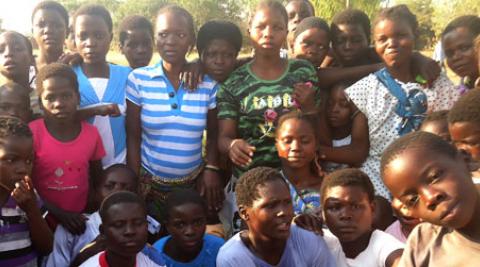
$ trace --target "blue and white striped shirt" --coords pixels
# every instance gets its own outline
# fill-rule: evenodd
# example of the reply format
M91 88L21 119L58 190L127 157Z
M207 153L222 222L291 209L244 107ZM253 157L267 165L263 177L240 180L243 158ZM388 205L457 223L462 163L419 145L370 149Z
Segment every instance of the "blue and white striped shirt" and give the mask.
M190 91L181 84L177 92L164 73L161 60L157 65L135 69L130 73L127 84L127 100L141 107L140 117L142 130L141 141L141 165L152 174L165 178L179 178L188 175L202 163L202 136L206 127L208 111L216 108L216 101L217 83L207 75L194 91Z

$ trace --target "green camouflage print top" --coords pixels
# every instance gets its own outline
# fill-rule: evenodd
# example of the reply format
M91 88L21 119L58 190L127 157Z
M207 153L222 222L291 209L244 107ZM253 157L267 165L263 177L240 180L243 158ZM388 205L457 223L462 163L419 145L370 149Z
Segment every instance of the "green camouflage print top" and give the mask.
M260 166L268 166L276 168L280 167L280 163L275 146L275 126L278 119L283 113L296 109L292 97L294 84L301 82L306 82L311 81L317 91L316 102L319 106L320 98L319 89L315 86L318 80L316 72L314 68L308 61L293 59L289 59L287 69L281 77L275 80L263 80L257 77L251 70L251 63L246 64L234 71L226 81L221 86L217 94L218 119L232 119L237 121L237 133L238 137L243 139L256 148L251 164L247 168L236 166L234 167L233 174L237 177L249 169Z

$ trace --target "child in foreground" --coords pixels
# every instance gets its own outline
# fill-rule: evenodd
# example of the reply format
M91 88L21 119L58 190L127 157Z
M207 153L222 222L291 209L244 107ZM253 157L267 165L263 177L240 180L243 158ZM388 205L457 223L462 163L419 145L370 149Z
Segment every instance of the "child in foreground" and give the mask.
M32 134L26 123L17 118L4 116L0 116L0 214L0 248L1 253L0 266L14 267L19 266L37 266L37 257L41 254L47 255L52 250L53 236L46 222L42 217L30 177L32 169L33 155L33 145Z
M87 216L86 229L84 233L80 235L71 234L67 229L60 225L56 228L54 236L54 245L53 250L48 259L46 266L56 267L57 266L70 266L73 260L84 247L91 242L96 239L99 234L99 225L102 223L98 211ZM95 185L95 194L98 205L97 210L101 202L110 195L116 192L126 190L124 191L137 192L137 179L135 173L125 165L121 164L115 164L106 169L100 179Z
M146 247L148 233L147 228L147 213L145 204L141 198L134 193L126 191L121 191L113 194L108 197L103 201L99 211L102 223L99 228L101 233L105 239L106 246L105 250L95 255L80 265L82 267L97 267L111 266L134 267L149 267L166 266L162 258L157 251L148 246Z
M190 266L215 267L217 254L220 247L224 244L224 240L216 236L205 233L207 221L207 213L208 209L205 200L200 196L198 192L192 189L177 189L170 193L167 198L165 206L164 222L168 232L169 236L164 237L154 244L154 248L160 252L164 258L168 267L185 267Z
M383 155L381 164L382 178L394 197L400 201L402 213L407 216L415 217L425 221L416 227L410 235L403 255L398 266L480 266L480 240L480 194L472 182L467 156L439 137L430 133L420 132L414 132L399 138L388 147Z
M376 207L374 200L374 189L372 183L367 175L358 169L344 169L333 172L324 179L321 190L323 213L324 218L329 230L324 233L331 238L332 234L338 238L342 249L346 257L348 267L388 267L395 266L402 254L403 248L403 244L392 236L382 231L373 229L372 226L374 214ZM330 247L331 251L335 251L339 248ZM328 242L329 246L332 244Z
M248 229L235 235L221 248L217 258L217 266L262 266L266 267L275 266L285 267L290 266L337 266L322 237L291 224L294 214L288 186L279 172L272 168L266 167L257 167L246 172L238 181L235 192L241 218L245 221Z

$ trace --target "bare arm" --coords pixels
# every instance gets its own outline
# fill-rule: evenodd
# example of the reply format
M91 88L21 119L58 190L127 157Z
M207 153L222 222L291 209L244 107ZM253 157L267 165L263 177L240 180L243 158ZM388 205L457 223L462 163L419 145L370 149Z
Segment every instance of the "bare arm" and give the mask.
M320 84L322 88L328 88L339 82L346 80L358 80L370 74L371 73L376 71L383 67L383 64L379 63L380 64L375 64L359 66L354 67L338 68L322 68L318 69L317 73Z
M126 121L127 143L127 165L139 176L140 166L140 154L141 132L141 127L140 116L141 108L128 100L127 101Z
M235 120L227 119L219 120L219 128L220 134L218 142L219 149L222 154L228 155L231 161L235 164L239 166L246 166L251 162L255 148L249 144L244 140L237 137L237 123Z
M348 164L348 165L357 167L361 165L366 159L368 155L369 147L369 141L368 124L366 116L360 112L354 117L352 124L352 133L351 131L352 140L350 145L335 148L333 147L322 146L321 149L322 159L334 162Z
M101 116L114 116L112 117L120 116L121 114L117 104L115 104L111 103L111 104L100 105L95 107L85 108L77 110L77 118L80 120L85 120L98 115Z

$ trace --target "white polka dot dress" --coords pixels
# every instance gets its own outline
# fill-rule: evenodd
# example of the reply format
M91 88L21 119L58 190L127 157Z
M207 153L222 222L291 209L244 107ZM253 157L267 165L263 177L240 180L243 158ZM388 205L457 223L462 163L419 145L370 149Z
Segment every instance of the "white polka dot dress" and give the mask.
M365 114L368 120L370 144L369 156L361 168L370 178L375 188L376 194L390 199L390 193L383 183L380 176L380 160L383 152L388 145L398 138L397 127L401 119L395 112L395 106L398 101L376 77L373 73L359 81L347 89L346 92L349 97L355 104L361 112ZM428 112L450 109L459 96L458 92L452 82L442 73L434 83L432 89L424 89L420 84L414 83L403 83L397 80L406 93L414 89L423 90L427 96L428 108Z

